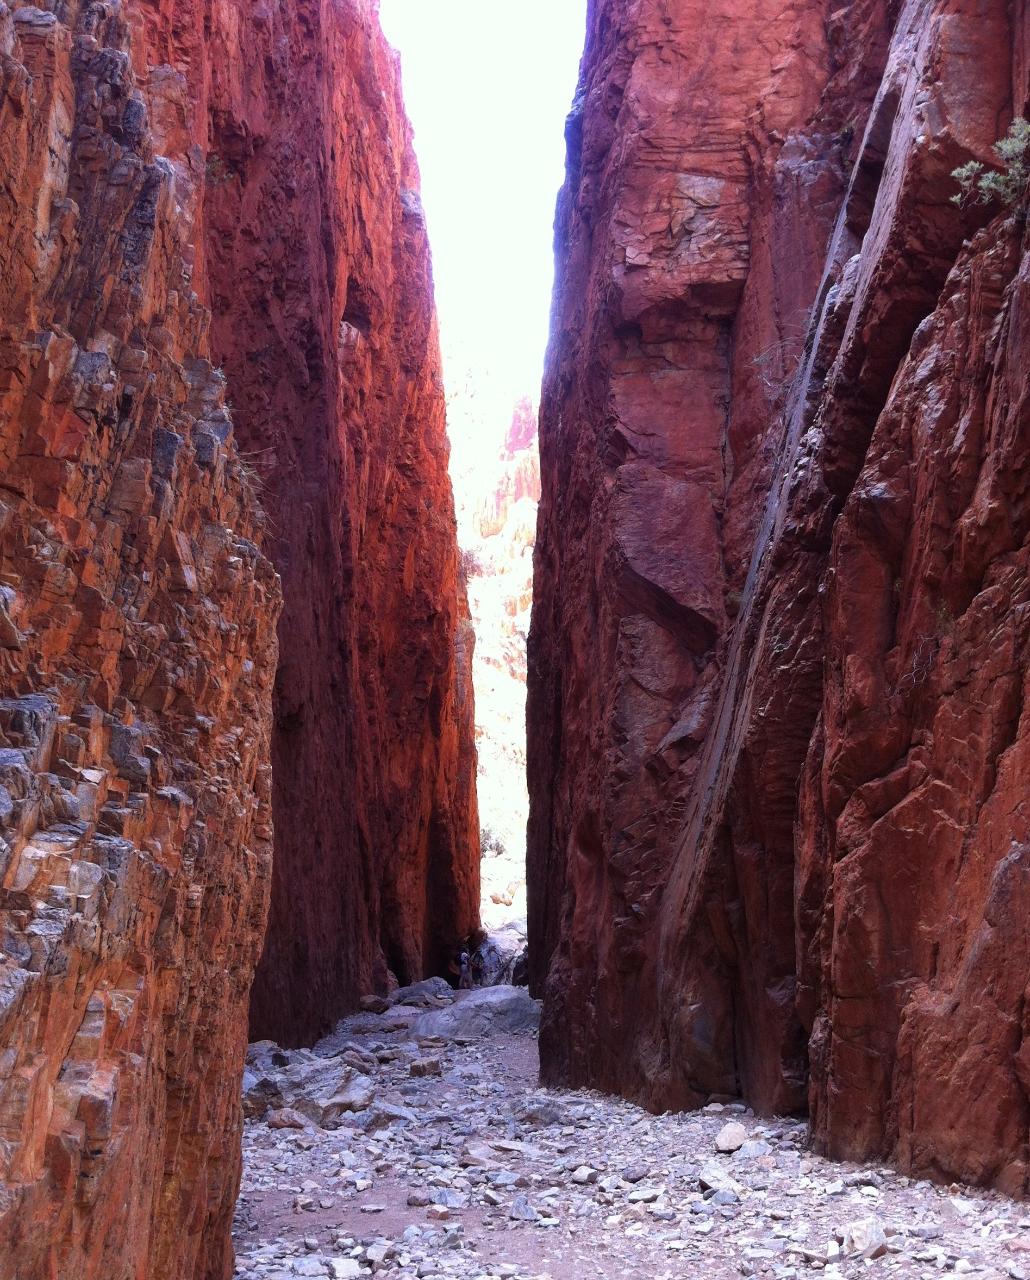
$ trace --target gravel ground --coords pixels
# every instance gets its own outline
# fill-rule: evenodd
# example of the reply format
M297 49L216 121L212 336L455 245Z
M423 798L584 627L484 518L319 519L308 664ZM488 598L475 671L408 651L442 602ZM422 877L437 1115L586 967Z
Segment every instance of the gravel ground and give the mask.
M652 1280L762 1276L793 1280L819 1271L824 1277L936 1277L948 1273L1018 1280L1030 1274L1030 1211L999 1195L911 1180L884 1167L837 1164L809 1154L802 1122L757 1119L740 1104L714 1104L698 1113L651 1116L628 1103L586 1091L539 1090L532 1001L514 988L455 994L430 982L387 1011L350 1018L314 1050L282 1051L266 1042L251 1049L246 1091L245 1175L237 1213L237 1275L253 1280L366 1276L579 1280L644 1276Z

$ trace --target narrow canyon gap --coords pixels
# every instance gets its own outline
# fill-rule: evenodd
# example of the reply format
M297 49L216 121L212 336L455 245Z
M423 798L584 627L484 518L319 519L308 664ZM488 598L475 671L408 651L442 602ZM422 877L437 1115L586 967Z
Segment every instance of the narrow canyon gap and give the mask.
M558 273L540 418L541 488L528 671L529 899L533 990L544 997L540 1050L544 1081L615 1092L660 1112L741 1096L759 1113L807 1112L817 1150L1026 1194L1029 1138L1030 584L1030 253L1025 182L1007 200L954 202L957 165L1002 163L992 145L1030 104L1028 0L754 0L591 0L557 225ZM0 0L0 1280L228 1280L235 1270L230 1229L241 1176L242 1078L249 1034L307 1046L364 996L444 967L480 922L470 619L459 565L426 230L394 57L382 39L375 0L45 0ZM342 1023L316 1055L262 1043L249 1056L292 1089L324 1071L338 1085L424 1102L426 1123L333 1095L310 1108L328 1123L364 1112L360 1140L436 1168L432 1061L375 1045L386 1024L367 1021L357 1046ZM497 1102L533 1085L522 1042L515 1084L492 1068L442 1122L456 1151L474 1123L505 1132L493 1148L551 1178L569 1116L603 1151L605 1126L649 1123L620 1102L531 1099L514 1115ZM468 1026L495 993L455 993L439 978L395 1010L390 1036ZM709 1118L669 1115L649 1132L672 1146L687 1128L710 1156ZM314 1147L344 1140L293 1115L299 1181ZM531 1032L537 1006L511 989L496 1002ZM289 1254L292 1274L330 1274L301 1238ZM490 1188L507 1224L541 1219ZM615 1192L661 1198L613 1170Z
M482 923L487 930L505 926L513 945L526 936L525 835L528 807L525 749L526 640L529 626L539 473L536 422L554 272L552 232L555 199L565 171L564 121L574 94L585 29L586 0L523 0L517 5L482 4L482 0L382 0L383 29L401 56L405 100L423 176L422 196L432 244L459 540L476 638L473 669L476 699L477 788L483 851L481 869ZM527 92L526 72L532 67L532 92Z
M568 127L568 176L557 214L558 281L540 424L542 483L529 659L529 927L533 988L545 998L540 1054L544 1079L617 1091L656 1110L697 1106L711 1095L742 1095L762 1113L809 1111L816 1147L847 1158L892 1158L916 1172L1027 1191L1030 823L1028 706L1029 344L1025 182L1012 202L956 206L953 170L971 159L1003 168L993 144L1027 108L1030 14L1024 0L855 0L852 4L665 0L594 0L579 94Z

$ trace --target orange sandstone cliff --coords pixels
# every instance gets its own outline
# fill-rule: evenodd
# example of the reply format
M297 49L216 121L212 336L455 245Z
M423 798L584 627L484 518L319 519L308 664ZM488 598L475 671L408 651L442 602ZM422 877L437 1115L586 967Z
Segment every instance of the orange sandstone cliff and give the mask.
M991 163L993 143L1028 105L1030 9L964 0L803 1L594 0L558 218L558 283L540 426L542 481L529 661L529 910L534 985L546 996L541 1051L544 1078L617 1090L660 1110L742 1093L761 1112L810 1109L816 1145L840 1157L897 1159L906 1169L1027 1191L1030 820L1028 710L1030 475L1030 282L1025 193L1014 207L955 207L953 169L972 157Z
M426 243L395 67L369 1L183 4L137 0L30 5L0 1L0 1277L4 1280L225 1280L233 1272L229 1230L239 1177L240 1089L251 983L273 907L253 1018L260 1031L293 1040L311 1035L370 987L438 968L479 917L469 625L458 573Z
M235 448L225 378L211 365L207 314L190 283L201 188L181 154L163 150L130 28L115 6L62 6L59 13L0 4L0 713L0 1274L7 1280L221 1277L232 1272L228 1234L239 1175L240 1103L248 992L265 925L272 858L269 751L279 586L266 554L256 492ZM161 109L188 112L186 89L171 76L161 83Z

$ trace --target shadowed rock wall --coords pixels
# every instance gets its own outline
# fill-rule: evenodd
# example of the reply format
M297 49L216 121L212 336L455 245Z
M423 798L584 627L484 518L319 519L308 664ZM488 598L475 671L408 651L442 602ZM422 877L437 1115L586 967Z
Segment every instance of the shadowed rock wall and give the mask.
M205 266L213 302L212 345L232 388L238 435L261 484L284 594L273 747L276 854L268 939L252 995L252 1035L308 1043L372 988L386 990L387 966L402 983L444 970L461 941L478 926L479 888L471 628L458 562L429 251L395 56L383 40L372 0L277 7L216 6L208 69L211 140L207 158ZM193 39L194 19L185 13L159 35L169 59L179 41Z
M1026 778L1028 445L1025 221L1016 213L954 207L952 169L972 156L989 161L991 145L1027 103L1028 9L954 0L784 6L596 1L569 139L569 172L557 219L559 273L541 419L542 487L529 665L530 923L535 986L547 995L541 1048L544 1076L618 1090L659 1109L741 1092L761 1111L810 1108L817 1143L838 1156L896 1158L908 1168L1025 1190L1028 1117L1023 1002L1030 931L1021 898L1030 854Z

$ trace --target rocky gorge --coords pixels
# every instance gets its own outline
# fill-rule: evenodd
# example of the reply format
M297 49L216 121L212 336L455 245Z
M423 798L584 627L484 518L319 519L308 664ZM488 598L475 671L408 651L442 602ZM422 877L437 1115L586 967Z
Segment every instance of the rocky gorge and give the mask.
M554 1280L617 1276L973 1275L1024 1280L1029 1271L1030 737L1030 320L1029 145L996 146L1030 106L1030 11L1025 0L591 0L556 229L557 275L540 415L520 404L472 516L476 543L459 550L428 235L397 56L382 37L376 0L0 0L0 1280L283 1280L291 1276ZM525 879L478 820L477 738L486 812L529 813ZM518 926L483 940L490 905L516 911L528 900L528 990ZM494 720L477 726L473 669ZM528 685L526 754L513 727ZM458 980L462 951L488 960Z

